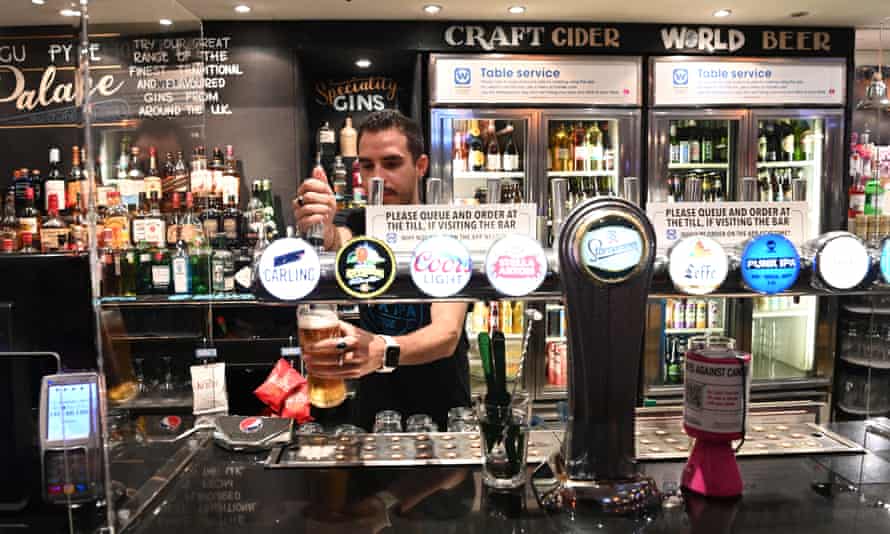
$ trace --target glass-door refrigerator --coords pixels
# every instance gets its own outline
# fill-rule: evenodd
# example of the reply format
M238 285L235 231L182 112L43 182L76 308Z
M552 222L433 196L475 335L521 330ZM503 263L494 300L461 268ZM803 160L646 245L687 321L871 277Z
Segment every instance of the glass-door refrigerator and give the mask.
M728 202L746 200L774 203L806 199L808 206L806 235L812 238L825 231L840 229L841 209L844 110L840 107L819 109L799 108L790 103L785 107L751 108L702 100L700 106L659 107L658 89L653 87L653 109L649 113L648 202ZM783 296L747 298L652 298L649 307L642 395L660 402L678 402L681 396L683 353L690 337L706 333L717 333L735 338L739 347L753 352L753 398L776 400L793 399L827 400L832 372L832 345L836 305L830 298ZM677 70L685 70L699 60L687 58L666 80L655 77L654 84L678 85ZM689 178L696 177L696 187L686 188ZM743 194L742 182L749 184Z
M551 184L558 177L569 181L569 207L589 197L621 194L623 177L640 177L641 101L641 59L629 57L545 56L510 56L433 54L430 63L431 105L430 136L431 176L443 177L445 197L455 204L480 203L490 200L489 183L499 181L500 197L495 202L532 202L537 204L539 239L545 247L553 244ZM466 328L470 341L471 384L474 393L483 393L485 385L474 341L479 331L496 320L506 335L508 371L516 370L529 307L537 309L543 319L533 324L524 371L524 382L535 397L538 413L555 407L553 402L566 397L568 360L563 309L560 301L532 303L502 300L495 302L477 302L470 308ZM559 70L559 82L551 86L540 80L520 88L529 73ZM493 74L512 70L525 76L492 81Z

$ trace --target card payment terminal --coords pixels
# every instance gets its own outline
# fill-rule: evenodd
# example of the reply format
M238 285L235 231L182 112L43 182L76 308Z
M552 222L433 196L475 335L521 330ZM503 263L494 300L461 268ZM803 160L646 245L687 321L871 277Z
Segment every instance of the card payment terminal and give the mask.
M46 501L52 503L69 504L90 502L99 498L103 492L101 453L101 439L99 415L99 382L97 373L85 372L44 376L42 380L39 413L42 481L42 491Z

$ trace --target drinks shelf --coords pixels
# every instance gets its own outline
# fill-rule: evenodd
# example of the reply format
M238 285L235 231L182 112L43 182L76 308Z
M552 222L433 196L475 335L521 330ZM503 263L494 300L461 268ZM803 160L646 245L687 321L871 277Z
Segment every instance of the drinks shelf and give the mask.
M545 342L566 342L567 340L566 336L547 336L546 335Z
M174 392L170 394L164 395L159 392L152 392L144 395L138 395L134 398L120 403L110 402L112 409L150 411L162 411L173 409L191 409L193 406L193 400L191 392Z
M840 359L851 364L863 367L877 369L890 369L890 360L885 361L883 360L877 360L856 356L841 354Z
M672 163L668 165L668 170L680 170L713 169L729 169L729 163Z
M720 327L715 328L667 328L663 330L666 335L677 334L699 334L720 333L724 333L724 328Z
M100 298L100 304L104 308L150 306L198 306L217 305L240 306L247 304L254 305L287 306L295 307L299 302L268 301L257 299L254 295L235 293L231 294L195 295L155 295L121 296L104 297Z
M522 179L526 176L524 171L455 171L453 174L454 179L459 180L475 180L498 179Z
M844 304L843 309L849 312L860 314L890 315L890 308L884 307L875 307L860 305L854 305Z
M616 169L611 171L547 171L547 176L551 178L562 177L579 177L602 176L617 176L618 172Z
M868 410L864 408L855 408L839 401L837 404L838 408L847 413L853 415L877 415L886 413L890 411L890 407L880 407L877 409L872 409Z
M753 319L768 318L803 317L810 315L810 309L787 309L785 310L773 310L753 311L752 315Z
M782 161L760 162L756 163L758 168L801 168L815 166L817 162L810 160L804 161Z

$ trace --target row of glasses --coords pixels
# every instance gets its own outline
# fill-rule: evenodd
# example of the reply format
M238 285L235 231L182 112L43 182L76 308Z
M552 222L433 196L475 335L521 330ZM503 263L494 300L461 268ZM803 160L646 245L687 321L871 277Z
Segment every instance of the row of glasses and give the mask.
M860 321L849 321L841 331L840 338L840 352L842 356L851 359L859 359L874 363L883 363L890 364L890 325L870 324Z
M174 365L174 358L170 356L162 356L154 376L148 375L144 358L133 358L133 367L137 385L138 395L142 397L151 396L157 396L163 398L168 398L172 396L190 391L191 383L187 376L180 376L176 371Z

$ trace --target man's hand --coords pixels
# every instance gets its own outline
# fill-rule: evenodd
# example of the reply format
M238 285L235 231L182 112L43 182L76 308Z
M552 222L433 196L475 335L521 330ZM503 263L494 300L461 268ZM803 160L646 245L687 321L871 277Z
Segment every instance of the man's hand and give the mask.
M337 244L337 234L333 222L337 209L336 200L333 192L326 181L315 179L306 179L298 189L296 198L292 202L293 211L297 226L301 233L305 233L312 226L316 224L322 224L324 229L324 247L328 250L334 249Z
M303 348L303 356L309 374L322 378L333 378L356 379L376 371L382 367L385 347L385 343L382 338L346 322L341 321L340 326L342 337L324 340Z

